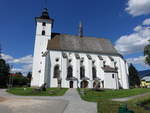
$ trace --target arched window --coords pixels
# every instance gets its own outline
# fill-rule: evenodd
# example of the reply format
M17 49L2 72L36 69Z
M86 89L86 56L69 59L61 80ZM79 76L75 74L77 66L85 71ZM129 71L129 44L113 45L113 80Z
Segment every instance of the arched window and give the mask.
M85 76L85 69L82 65L82 67L80 67L80 79L84 78Z
M96 68L94 67L92 67L92 71L93 79L97 78L96 77Z
M67 78L69 78L73 77L73 71L72 66L69 66L67 70Z
M43 35L45 35L45 31L43 29L42 34Z
M43 21L42 26L46 26L46 22L44 22Z
M54 78L58 78L60 75L59 66L57 64L54 68Z

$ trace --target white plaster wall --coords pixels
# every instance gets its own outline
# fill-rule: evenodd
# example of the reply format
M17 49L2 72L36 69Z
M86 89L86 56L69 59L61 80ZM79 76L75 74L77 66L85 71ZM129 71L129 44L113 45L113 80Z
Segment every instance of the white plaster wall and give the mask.
M122 84L123 89L128 89L129 87L128 79L128 75L126 63L122 58L119 58L120 64L120 71Z
M46 57L42 57L42 54L46 52L47 50L46 51L48 40L49 39L51 38L51 21L48 21L40 19L41 20L37 20L36 34L35 39L34 51L33 62L32 77L31 86L38 86L38 87L42 85L44 83L45 73L45 66L46 62L45 64ZM40 35L42 34L42 30L45 30L46 31L46 35L42 36L44 35ZM42 22L46 22L46 26L42 26Z
M107 88L118 89L118 82L120 78L122 80L127 79L127 75L126 73L127 69L125 68L126 66L123 62L122 58L115 56L113 56L114 59L116 63L117 61L118 72L118 76L116 73L115 76L116 77L115 79L109 78L113 76L109 75L113 73L105 73L102 69L101 67L103 67L103 61L98 58L98 54L88 54L92 56L92 60L91 59L90 61L87 57L87 53L79 53L80 58L84 58L83 64L85 67L85 76L89 78L88 83L89 81L88 87L91 88L93 87L92 67L92 61L93 60L95 60L95 62L94 64L97 70L97 78L98 76L101 80L100 81L104 80L104 87ZM73 68L73 77L74 77L78 78L79 82L78 86L80 87L80 81L81 83L80 76L80 59L76 59L75 56L75 52L64 52L67 54L68 58L63 58L62 56L62 52L60 51L50 51L49 53L50 57L49 58L51 66L49 67L50 73L50 86L48 87L57 87L57 79L55 78L53 78L54 68L55 65L59 65L60 67L61 72L60 75L62 78L62 87L68 87L69 89L69 81L66 80L67 74L67 68L70 64ZM109 57L106 55L101 55L106 62L108 62L109 66L112 66L110 60L106 57ZM127 80L125 80L126 82L122 83L121 84L123 88L127 88ZM74 81L74 88L77 88L77 81ZM69 64L68 61L69 59L73 59L72 60ZM56 58L60 59L58 60L60 61L56 62Z
M104 82L104 88L109 89L118 89L117 76L117 74L115 73L105 73ZM114 74L114 78L112 78L112 74Z
M54 66L59 65L60 72L62 67L61 64L61 52L53 51L51 52L50 50L50 57L51 63L51 67L49 67L51 71L50 79L51 77L50 87L58 87L57 83L57 79L55 78L53 78L54 74ZM59 59L59 61L56 61L56 59ZM62 71L60 74L61 77L62 73Z
M45 30L45 35L46 33L45 37L48 37L46 38L51 39L51 33L52 25L52 21L51 20L37 19L37 23L36 34L37 35L41 36L42 30ZM42 26L43 21L44 22L46 22L46 26Z

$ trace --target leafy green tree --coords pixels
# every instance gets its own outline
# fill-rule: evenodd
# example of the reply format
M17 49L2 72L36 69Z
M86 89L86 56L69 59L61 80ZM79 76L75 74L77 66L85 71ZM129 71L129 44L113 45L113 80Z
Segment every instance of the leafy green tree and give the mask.
M22 86L27 85L28 81L27 77L23 76L21 72L18 72L14 74L13 79L13 86Z
M150 41L149 39L149 44L145 46L144 50L145 62L147 64L150 66Z
M129 83L131 87L141 86L140 85L140 79L138 73L138 72L135 67L131 64L130 63L129 70Z
M9 64L7 64L5 60L1 58L0 59L0 87L7 87L9 76L10 68Z

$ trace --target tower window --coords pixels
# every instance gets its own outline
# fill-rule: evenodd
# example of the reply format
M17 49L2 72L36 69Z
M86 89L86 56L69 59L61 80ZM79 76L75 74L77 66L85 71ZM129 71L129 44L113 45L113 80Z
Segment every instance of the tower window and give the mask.
M60 59L56 58L56 62L60 61L58 60Z
M112 78L114 78L114 74L112 74Z
M43 29L42 34L43 35L45 35L45 31Z
M106 61L103 61L103 67L107 66L106 65Z
M46 22L44 22L43 21L42 26L46 26Z

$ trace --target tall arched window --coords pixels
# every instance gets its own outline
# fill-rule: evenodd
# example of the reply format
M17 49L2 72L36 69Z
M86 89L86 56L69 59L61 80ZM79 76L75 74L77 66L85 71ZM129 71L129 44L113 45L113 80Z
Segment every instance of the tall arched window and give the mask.
M72 66L69 66L67 70L67 78L69 78L73 77L73 71Z
M57 64L54 68L54 78L58 78L60 75L59 66Z
M97 78L96 77L96 68L94 67L92 67L92 71L93 79Z
M85 76L85 69L82 65L82 67L80 67L80 79L84 78Z

